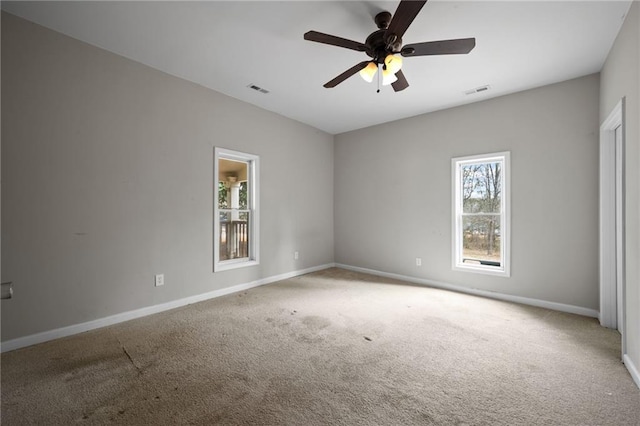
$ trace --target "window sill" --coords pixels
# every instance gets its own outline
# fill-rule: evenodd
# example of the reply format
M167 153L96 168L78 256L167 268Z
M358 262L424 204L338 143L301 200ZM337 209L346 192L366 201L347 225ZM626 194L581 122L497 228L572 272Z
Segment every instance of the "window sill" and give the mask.
M510 277L510 272L507 270L501 268L485 266L473 266L467 265L457 264L452 267L454 271L466 272L504 277L506 278Z
M259 265L259 262L256 260L250 260L241 259L237 260L230 260L217 263L214 267L214 272L216 272L235 269L254 266Z

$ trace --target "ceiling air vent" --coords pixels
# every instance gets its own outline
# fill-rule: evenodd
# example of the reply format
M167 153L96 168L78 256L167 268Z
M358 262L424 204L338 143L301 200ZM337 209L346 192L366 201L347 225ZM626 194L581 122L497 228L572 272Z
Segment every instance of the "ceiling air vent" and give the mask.
M247 87L251 89L259 92L265 94L269 93L269 91L258 86L254 84L249 84Z
M463 92L466 94L464 95L469 95L486 91L490 89L490 85L485 85Z

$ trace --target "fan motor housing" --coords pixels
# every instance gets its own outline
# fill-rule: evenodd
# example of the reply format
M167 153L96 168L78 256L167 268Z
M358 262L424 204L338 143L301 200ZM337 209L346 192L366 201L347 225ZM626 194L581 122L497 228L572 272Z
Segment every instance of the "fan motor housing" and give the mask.
M365 42L366 50L366 54L372 58L378 63L383 63L387 54L400 51L402 44L402 39L393 35L391 36L395 38L392 43L388 43L385 37L386 29L381 29L374 32L368 36Z

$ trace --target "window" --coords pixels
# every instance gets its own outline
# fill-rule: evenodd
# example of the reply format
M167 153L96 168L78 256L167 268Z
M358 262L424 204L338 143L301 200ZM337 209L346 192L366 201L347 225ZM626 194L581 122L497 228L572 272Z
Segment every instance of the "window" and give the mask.
M214 180L214 271L230 269L258 264L258 231L259 227L258 204L258 156L215 147Z
M509 152L457 158L452 159L453 185L454 190L453 203L453 269L505 276L510 276L509 261L509 240L510 236L509 221Z

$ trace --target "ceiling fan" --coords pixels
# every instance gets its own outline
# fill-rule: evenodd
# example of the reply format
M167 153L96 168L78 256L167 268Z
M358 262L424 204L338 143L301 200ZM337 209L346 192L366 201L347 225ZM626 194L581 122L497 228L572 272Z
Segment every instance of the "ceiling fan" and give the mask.
M364 43L358 42L335 36L314 31L309 31L304 34L304 39L354 50L366 53L372 59L361 62L324 84L324 88L333 88L358 72L366 82L371 82L379 68L382 67L382 85L391 84L395 92L406 89L409 85L401 69L402 65L402 57L456 54L468 54L475 46L475 38L445 40L402 45L402 37L427 1L402 0L398 6L393 16L387 11L378 13L374 19L378 29L369 35Z

